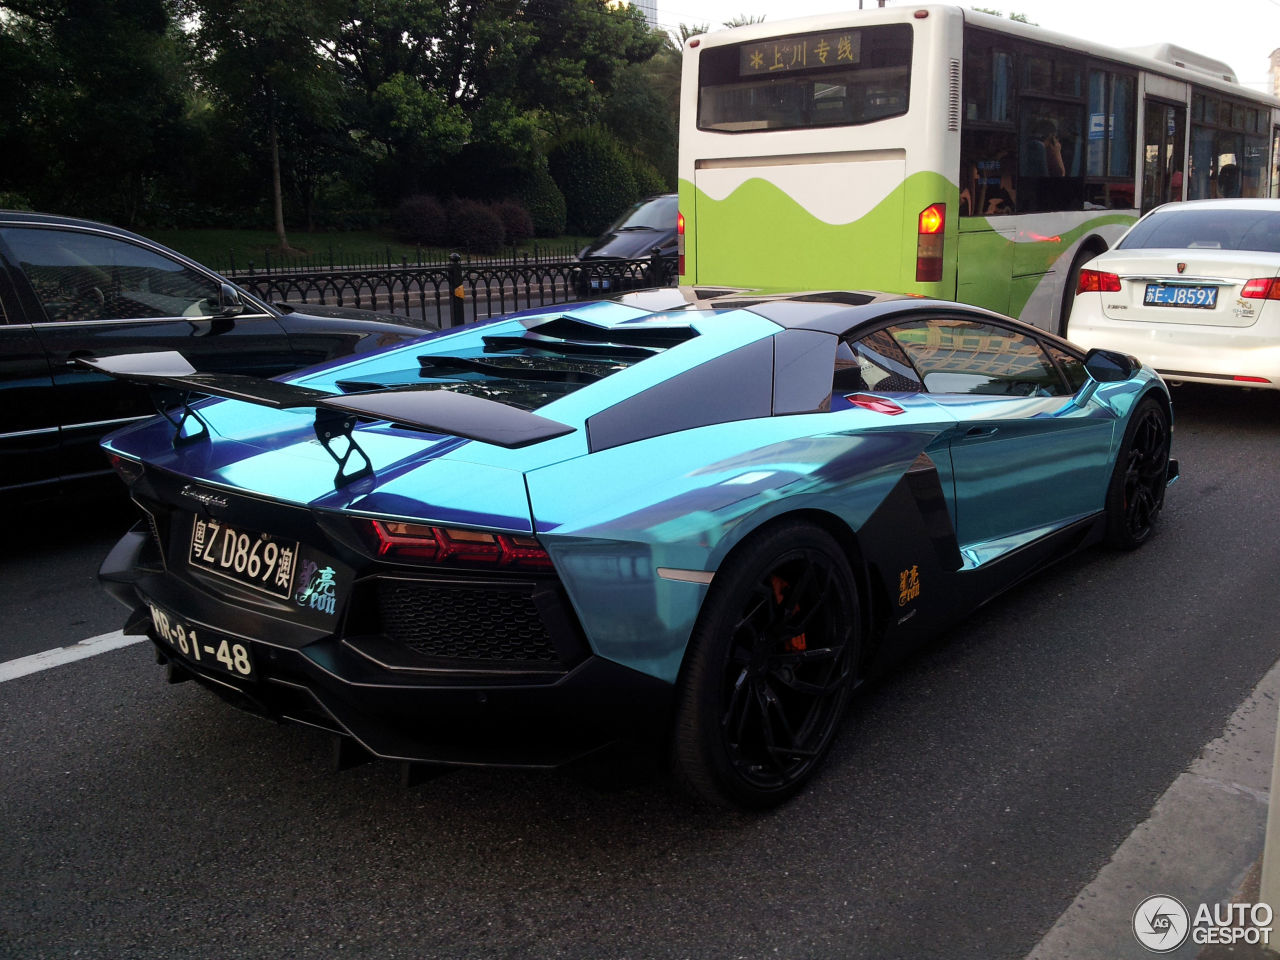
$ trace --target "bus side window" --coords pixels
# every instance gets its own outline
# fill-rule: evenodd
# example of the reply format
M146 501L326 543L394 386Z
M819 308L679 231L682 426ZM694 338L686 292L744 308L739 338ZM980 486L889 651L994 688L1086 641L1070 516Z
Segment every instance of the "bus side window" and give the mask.
M1004 130L966 131L962 139L960 186L960 216L993 216L1013 213L1018 208L1014 163L1016 142L1013 132Z
M1084 201L1082 152L1080 148L1083 140L1083 109L1079 105L1024 99L1022 105L1019 145L1019 212L1069 211L1083 209Z

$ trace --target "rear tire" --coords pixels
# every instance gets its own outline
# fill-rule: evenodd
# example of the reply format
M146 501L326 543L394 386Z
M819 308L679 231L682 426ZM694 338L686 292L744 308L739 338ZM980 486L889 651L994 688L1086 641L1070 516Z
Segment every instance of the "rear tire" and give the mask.
M1149 396L1141 400L1129 420L1109 485L1106 503L1107 527L1107 543L1115 549L1132 550L1146 542L1153 533L1164 502L1171 439L1167 409L1159 400Z
M777 805L796 793L822 762L837 732L853 685L861 632L857 590L841 546L821 528L793 520L767 530L735 552L717 573L693 634L677 696L672 755L676 776L697 799L714 806L762 809Z

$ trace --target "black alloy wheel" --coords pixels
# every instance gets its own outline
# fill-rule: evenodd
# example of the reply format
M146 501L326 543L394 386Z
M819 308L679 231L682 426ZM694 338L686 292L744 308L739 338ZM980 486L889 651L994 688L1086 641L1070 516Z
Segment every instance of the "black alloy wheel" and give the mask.
M1149 397L1142 400L1130 421L1114 469L1107 500L1108 528L1108 543L1120 549L1133 549L1145 542L1152 534L1163 506L1167 479L1171 437L1167 412L1159 400Z
M770 529L741 548L719 570L694 634L679 695L673 754L677 773L696 796L715 805L761 809L778 804L795 793L820 765L837 731L853 685L860 633L857 591L843 551L829 534L807 523L789 522Z

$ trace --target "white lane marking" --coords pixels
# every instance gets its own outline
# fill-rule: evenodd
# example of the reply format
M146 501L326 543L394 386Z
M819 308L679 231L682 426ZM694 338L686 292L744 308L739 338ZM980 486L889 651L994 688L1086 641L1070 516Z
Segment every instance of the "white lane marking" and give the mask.
M84 640L73 645L49 650L0 664L0 683L141 642L148 638L144 635L125 636L121 630L113 632Z

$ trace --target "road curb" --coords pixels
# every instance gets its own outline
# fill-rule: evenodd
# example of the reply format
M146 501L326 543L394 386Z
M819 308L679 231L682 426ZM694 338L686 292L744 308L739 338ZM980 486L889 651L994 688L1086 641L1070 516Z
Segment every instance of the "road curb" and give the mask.
M1134 909L1148 896L1162 894L1178 898L1193 913L1200 904L1232 903L1261 854L1265 837L1271 771L1280 691L1280 661L1276 663L1230 718L1221 736L1206 745L1197 759L1181 774L1158 800L1147 819L1133 830L1090 884L1085 887L1028 956L1026 960L1148 960L1156 955L1139 944L1131 928ZM1189 940L1178 949L1160 956L1191 959L1204 948ZM1240 952L1215 956L1246 956Z

